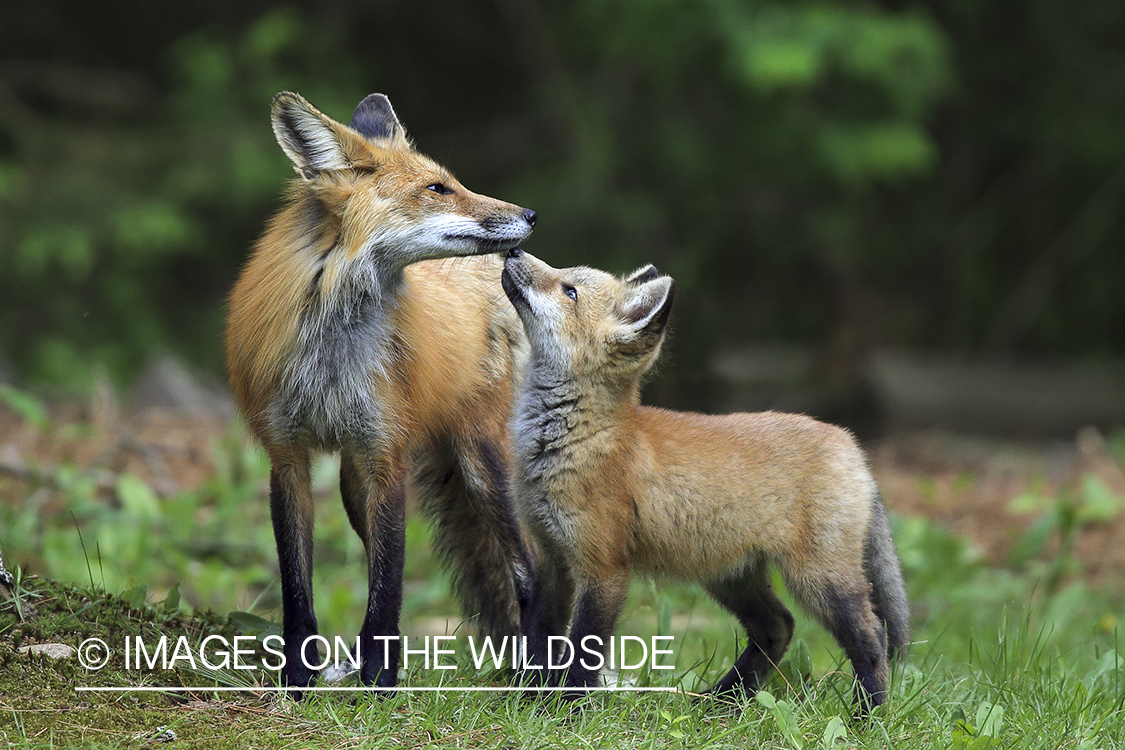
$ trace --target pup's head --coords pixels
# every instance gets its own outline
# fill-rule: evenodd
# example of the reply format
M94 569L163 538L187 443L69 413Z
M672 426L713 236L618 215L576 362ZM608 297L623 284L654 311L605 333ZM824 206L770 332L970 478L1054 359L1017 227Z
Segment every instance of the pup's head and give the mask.
M674 283L670 277L660 275L652 265L646 266L623 278L586 267L555 269L518 249L508 251L502 276L503 289L522 320L531 346L533 358L546 363L571 377L592 378L618 384L641 377L654 363L662 343L674 296Z
M301 187L310 191L340 228L337 247L351 256L391 248L407 262L426 259L507 251L529 235L537 219L534 211L468 191L449 171L414 149L386 96L374 93L359 103L348 126L331 119L297 94L282 91L273 99L272 124L278 142L302 180Z

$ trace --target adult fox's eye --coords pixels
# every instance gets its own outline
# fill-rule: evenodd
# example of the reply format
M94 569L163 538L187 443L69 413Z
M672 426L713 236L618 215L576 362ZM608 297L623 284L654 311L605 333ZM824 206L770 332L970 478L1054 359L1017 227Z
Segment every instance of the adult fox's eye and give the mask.
M447 186L441 183L435 183L428 186L427 185L428 189L437 193L440 195L448 195L453 193L453 190Z
M577 301L577 292L576 288L572 286L567 284L563 284L563 291L568 297L574 301Z

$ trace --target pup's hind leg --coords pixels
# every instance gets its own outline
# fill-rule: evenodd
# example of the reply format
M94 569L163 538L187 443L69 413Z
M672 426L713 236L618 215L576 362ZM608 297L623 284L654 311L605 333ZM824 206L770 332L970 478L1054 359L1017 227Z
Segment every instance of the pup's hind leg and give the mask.
M839 591L830 591L823 599L825 604L824 623L852 663L857 683L857 699L860 716L865 714L872 708L886 702L886 687L888 679L887 635L882 622L874 612L867 591L850 593Z
M883 622L875 613L870 596L870 587L863 569L862 556L857 554L853 564L854 574L842 582L827 575L815 575L816 570L831 570L831 566L822 560L818 566L806 565L798 571L783 569L789 590L805 609L819 621L834 637L852 664L857 682L856 698L859 705L857 715L862 716L872 708L886 702L885 692L888 678L887 637ZM837 551L836 568L847 570L846 557Z
M774 593L768 581L766 566L759 562L738 576L706 584L706 589L721 605L737 617L747 634L748 644L729 672L713 686L709 692L721 694L741 689L749 695L757 691L767 675L777 664L785 652L792 636L795 619Z

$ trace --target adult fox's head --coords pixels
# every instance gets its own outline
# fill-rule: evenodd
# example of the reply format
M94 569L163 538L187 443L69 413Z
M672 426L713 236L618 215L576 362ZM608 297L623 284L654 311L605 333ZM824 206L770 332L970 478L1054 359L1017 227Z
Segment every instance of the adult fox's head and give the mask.
M654 266L646 266L621 279L588 267L555 269L517 248L507 252L501 285L523 322L531 347L533 360L546 365L565 377L590 378L610 384L617 382L624 384L639 378L652 366L659 353L674 296L674 282L669 276L660 276Z
M277 140L301 178L296 197L315 196L306 215L305 232L336 233L328 245L350 260L370 255L380 271L394 272L417 260L500 252L512 248L529 235L537 219L534 211L468 191L449 171L414 149L386 96L374 93L359 103L348 126L331 119L297 94L282 91L273 100L272 124Z

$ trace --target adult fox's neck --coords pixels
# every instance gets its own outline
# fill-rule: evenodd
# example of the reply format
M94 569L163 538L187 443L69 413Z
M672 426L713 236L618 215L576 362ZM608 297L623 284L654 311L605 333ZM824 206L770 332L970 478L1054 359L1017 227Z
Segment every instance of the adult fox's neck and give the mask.
M394 299L402 290L406 254L393 247L371 248L348 248L341 245L341 219L326 208L318 197L308 192L300 192L271 229L278 232L277 245L301 257L311 270L311 275L307 280L305 313L319 306L318 314L350 318L356 313L394 304Z
M390 333L406 287L401 266L380 265L381 255L372 252L350 253L339 245L341 221L310 192L298 188L292 194L292 202L271 222L231 299L241 334L230 358L232 371L242 367L242 376L231 380L246 390L242 396L248 414L257 414L272 434L332 446L343 431L365 432L371 416L379 411L370 382L371 375L387 377L391 344L398 343ZM398 368L409 370L415 354L410 346L399 345L393 353ZM298 435L311 427L312 435Z

